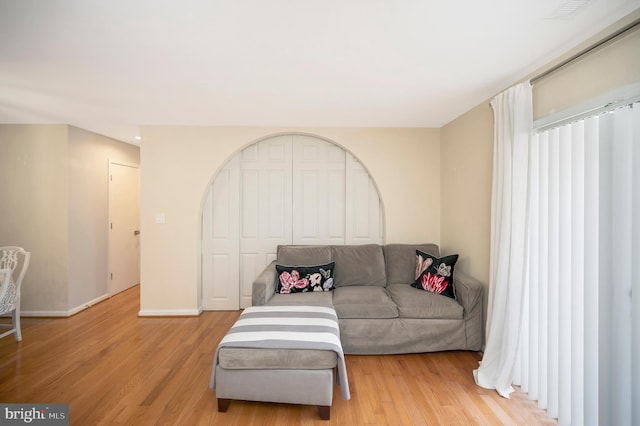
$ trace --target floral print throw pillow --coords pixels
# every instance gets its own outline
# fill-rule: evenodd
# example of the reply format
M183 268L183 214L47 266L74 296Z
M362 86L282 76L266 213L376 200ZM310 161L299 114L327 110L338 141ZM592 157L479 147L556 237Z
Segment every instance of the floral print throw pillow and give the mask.
M335 265L335 261L325 265L309 266L290 266L276 265L276 269L278 278L276 290L276 293L285 294L307 292L329 291L334 290L333 272Z
M416 261L415 282L411 284L413 287L427 291L437 293L454 299L456 298L455 291L453 274L455 264L458 258L457 254L447 256L440 258L435 257L416 249Z

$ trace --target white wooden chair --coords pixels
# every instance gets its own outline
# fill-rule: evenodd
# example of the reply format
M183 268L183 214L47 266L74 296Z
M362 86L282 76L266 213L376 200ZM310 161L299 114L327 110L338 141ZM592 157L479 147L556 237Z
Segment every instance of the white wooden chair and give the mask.
M0 334L0 338L15 333L16 342L22 340L20 324L20 290L22 282L28 268L30 259L30 252L25 251L23 248L14 246L0 247L0 315L11 313L12 319L12 324L0 324L1 328L9 328L9 330ZM17 269L18 273L17 279L13 279Z

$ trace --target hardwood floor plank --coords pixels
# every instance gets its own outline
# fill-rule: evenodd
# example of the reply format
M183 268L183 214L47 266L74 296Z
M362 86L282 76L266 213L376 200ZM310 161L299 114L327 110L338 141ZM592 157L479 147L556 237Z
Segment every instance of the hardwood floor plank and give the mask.
M72 425L290 425L419 425L460 424L481 425L504 424L558 424L518 391L509 400L499 397L495 391L483 389L475 385L471 371L478 366L478 354L466 351L382 356L363 356L347 355L346 361L352 398L348 401L341 400L339 386L335 388L330 421L321 421L316 406L232 401L226 413L218 413L215 392L208 389L213 357L218 343L239 316L239 311L205 312L197 317L139 317L139 287L134 287L69 318L23 318L23 341L18 343L11 337L0 339L0 401L22 403L69 403Z

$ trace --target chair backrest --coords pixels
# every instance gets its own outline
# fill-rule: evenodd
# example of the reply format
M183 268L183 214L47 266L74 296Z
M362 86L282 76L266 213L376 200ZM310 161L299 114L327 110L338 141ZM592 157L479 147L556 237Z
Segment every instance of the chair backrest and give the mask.
M20 295L20 287L29 265L30 257L30 252L25 251L22 247L12 246L0 247L0 269L10 269L14 284L15 284L18 296ZM18 274L16 279L16 268L20 266Z
M15 307L17 296L11 277L12 270L7 268L8 269L0 269L0 315L7 313L12 311Z

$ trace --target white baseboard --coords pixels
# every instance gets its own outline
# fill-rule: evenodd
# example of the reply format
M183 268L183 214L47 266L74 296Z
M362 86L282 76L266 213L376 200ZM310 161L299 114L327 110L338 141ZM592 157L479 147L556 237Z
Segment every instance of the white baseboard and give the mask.
M142 317L161 316L199 316L203 312L199 309L168 309L164 310L140 310L138 316Z
M105 300L109 298L109 294L105 294L103 295L90 301L76 307L70 310L69 311L69 316L73 315L96 304Z
M66 311L31 311L21 310L21 316L26 317L69 317L96 304L109 298L109 294L105 294L92 300Z
M68 311L29 311L21 310L20 316L23 317L66 317L70 316Z

